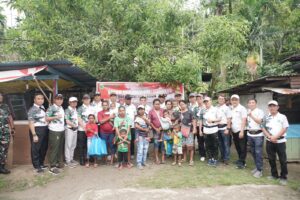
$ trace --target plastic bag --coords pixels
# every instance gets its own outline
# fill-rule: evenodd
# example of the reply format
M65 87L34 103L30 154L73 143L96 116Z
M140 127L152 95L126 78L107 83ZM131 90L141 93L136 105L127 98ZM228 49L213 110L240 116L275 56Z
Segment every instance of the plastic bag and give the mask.
M105 140L103 140L97 135L98 136L93 136L92 139L90 146L88 150L88 155L93 156L102 156L107 155L107 149Z

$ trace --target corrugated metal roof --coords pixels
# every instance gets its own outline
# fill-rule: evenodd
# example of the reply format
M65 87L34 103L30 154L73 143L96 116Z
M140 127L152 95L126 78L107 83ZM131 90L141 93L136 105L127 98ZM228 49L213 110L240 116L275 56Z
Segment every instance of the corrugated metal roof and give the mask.
M54 61L36 61L20 62L16 62L0 63L0 71L13 70L23 69L28 68L39 66L46 65L60 73L61 73L76 80L77 82L82 83L83 86L95 87L97 79L81 68L75 65L71 62L67 60L56 60ZM51 72L42 71L36 75L44 75L51 74Z
M277 88L263 87L262 90L270 91L281 94L288 95L295 95L300 94L300 89L296 89L284 88Z

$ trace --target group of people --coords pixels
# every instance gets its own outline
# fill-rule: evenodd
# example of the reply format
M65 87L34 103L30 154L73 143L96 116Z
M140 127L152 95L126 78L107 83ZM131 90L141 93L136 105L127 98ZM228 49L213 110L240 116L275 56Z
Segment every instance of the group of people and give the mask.
M286 133L289 125L286 116L278 112L278 102L273 100L268 103L268 113L265 114L262 110L258 108L256 99L248 99L247 108L240 104L240 97L235 94L230 97L229 102L223 94L218 95L217 106L214 106L211 98L202 94L190 93L188 102L182 99L181 93L175 93L175 98L166 100L166 95L161 94L158 98L153 100L152 106L148 105L146 96L142 96L138 105L134 105L131 101L132 97L126 94L124 101L118 101L116 93L111 93L109 100L102 100L100 93L95 93L92 100L89 94L84 94L81 100L83 104L78 107L78 100L75 96L68 99L69 106L64 110L62 106L64 98L61 94L55 95L53 103L46 111L44 107L44 96L40 93L36 93L34 97L34 103L28 112L30 134L32 163L37 173L42 173L47 167L52 174L59 174L64 165L72 168L79 164L90 168L90 161L97 168L97 157L88 154L92 137L99 137L105 141L109 155L104 158L107 164L113 165L116 158L118 168L131 167L135 157L138 169L144 169L147 165L147 160L149 144L153 141L154 147L154 158L156 164L164 164L167 157L173 157L172 165L182 166L182 162L188 162L189 166L194 166L195 141L198 145L199 158L203 163L206 159L209 166L216 167L221 164L229 166L231 141L233 140L239 159L235 162L237 169L244 169L246 165L247 147L248 142L256 166L251 172L255 178L260 178L263 174L263 145L266 138L266 148L271 169L270 179L280 179L281 184L286 184L287 180ZM9 142L9 132L14 133L14 126L8 109L3 102L2 94L0 97L0 173L9 172L4 167L7 151L6 147ZM276 156L278 155L282 173L278 174L276 163ZM74 149L78 148L79 162L74 160ZM45 166L44 162L47 151L49 156L49 166ZM62 157L64 151L64 160Z

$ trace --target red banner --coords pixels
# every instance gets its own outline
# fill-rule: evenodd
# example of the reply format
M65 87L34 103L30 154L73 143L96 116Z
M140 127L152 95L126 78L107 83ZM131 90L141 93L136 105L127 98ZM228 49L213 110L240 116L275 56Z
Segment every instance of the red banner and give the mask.
M159 93L160 94L164 94L166 95L166 99L174 98L175 93L179 93L184 94L184 89L183 84L174 85L170 85L157 82L97 82L96 85L96 91L100 92L101 94L101 98L106 99L108 99L111 93L116 93L119 99L124 97L126 94L130 94L132 97L132 102L136 105L139 101L139 97L143 96L147 97L148 102L150 103L154 100L152 99L158 98Z

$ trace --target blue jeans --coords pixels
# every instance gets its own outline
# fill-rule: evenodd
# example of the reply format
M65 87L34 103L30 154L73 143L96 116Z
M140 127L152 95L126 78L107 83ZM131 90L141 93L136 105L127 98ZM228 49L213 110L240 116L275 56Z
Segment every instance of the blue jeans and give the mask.
M263 167L263 150L264 136L254 137L248 136L248 140L251 150L252 155L256 166L257 170L262 171Z
M137 153L137 165L144 165L146 162L148 149L149 145L149 141L147 141L145 137L141 136L138 136Z
M219 147L221 155L221 159L225 161L228 161L230 158L230 136L229 132L228 134L223 133L226 131L224 130L220 130L218 131Z
M115 135L114 133L100 133L100 135L101 139L105 140L107 147L109 147L111 155L114 154L115 154L115 144L114 146L113 142Z

